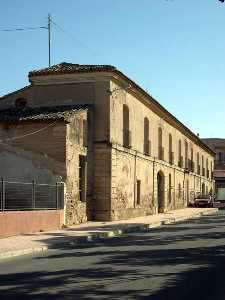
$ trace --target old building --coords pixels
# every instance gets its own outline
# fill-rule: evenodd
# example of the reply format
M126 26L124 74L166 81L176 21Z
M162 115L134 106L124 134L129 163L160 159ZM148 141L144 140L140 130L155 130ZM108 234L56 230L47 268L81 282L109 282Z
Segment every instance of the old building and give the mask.
M114 67L102 65L83 65L63 63L45 69L29 72L30 85L22 89L1 98L0 131L3 142L0 149L0 176L12 180L32 180L44 182L64 181L66 186L65 205L65 222L69 225L87 220L116 220L158 213L187 206L190 199L201 193L205 194L211 191L213 187L212 173L214 160L214 152L202 141L139 86L125 75ZM15 171L19 167L21 172Z
M215 157L213 175L214 173L215 185L215 191L217 195L217 199L220 200L224 200L225 202L225 139L219 138L206 138L202 140L216 153Z

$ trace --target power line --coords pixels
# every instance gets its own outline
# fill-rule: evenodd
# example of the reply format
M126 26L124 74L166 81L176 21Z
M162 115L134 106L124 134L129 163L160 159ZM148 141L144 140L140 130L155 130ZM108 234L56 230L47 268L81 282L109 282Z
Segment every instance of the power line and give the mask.
M94 54L94 55L99 57L99 58L103 57L104 59L103 55L98 53L89 46L75 37L72 33L66 30L61 26L55 22L56 21L51 20L52 24L54 25L66 35L70 38L73 42L78 43L85 48Z
M2 143L9 142L13 140L15 140L27 137L28 136L33 135L45 130L46 129L52 126L57 123L57 120L53 122L46 126L41 128L41 129L31 132L28 133L24 135L14 137L3 140L0 140L0 144Z
M1 32L8 32L23 31L35 30L42 29L48 29L48 27L42 26L38 27L26 27L22 28L6 29L0 29Z

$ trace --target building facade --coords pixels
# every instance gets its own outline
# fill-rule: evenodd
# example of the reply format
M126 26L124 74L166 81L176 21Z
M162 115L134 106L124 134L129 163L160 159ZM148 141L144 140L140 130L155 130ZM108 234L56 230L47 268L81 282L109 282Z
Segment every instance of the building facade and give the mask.
M53 173L56 181L58 177L66 183L65 212L65 222L70 225L88 220L117 220L159 213L174 209L183 208L198 194L206 194L212 191L213 187L212 173L214 161L214 152L202 141L139 86L125 75L114 67L110 66L82 65L63 63L49 68L35 71L29 73L30 86L24 88L1 98L1 111L4 116L6 110L16 106L24 113L28 110L51 108L58 111L60 106L75 109L74 106L85 106L86 123L73 122L71 118L63 123L64 129L58 131L53 123L52 128L62 136L65 143L57 143L52 152L46 155L53 160L54 167L54 152L62 147L65 159L61 165L66 172ZM45 157L45 150L40 150L42 143L40 139L40 143L31 149L28 142L20 143L20 147L30 155L30 151ZM85 125L87 129L87 142L84 148L75 146L71 138L84 132ZM4 129L4 137L13 136L6 128L6 121L2 117L1 122ZM4 160L5 166L0 172L1 177L5 176L8 160ZM31 178L36 173L28 170ZM32 128L35 129L36 124L33 120ZM45 167L44 162L39 170ZM42 122L46 121L42 114ZM18 173L18 177L24 176ZM7 176L11 176L8 171Z
M215 157L213 175L214 173L215 185L215 191L217 195L217 199L225 201L225 139L219 138L206 138L202 140L216 153Z

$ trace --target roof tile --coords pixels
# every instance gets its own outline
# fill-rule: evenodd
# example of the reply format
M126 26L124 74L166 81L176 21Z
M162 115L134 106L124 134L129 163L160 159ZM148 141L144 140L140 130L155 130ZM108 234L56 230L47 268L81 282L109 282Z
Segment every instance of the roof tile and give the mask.
M86 72L104 72L116 70L117 69L113 66L109 65L82 65L69 63L63 62L62 63L54 65L50 67L38 70L36 70L29 72L29 78L36 76L48 75L53 74L75 73Z
M77 105L75 106L62 106L40 107L34 108L26 107L21 109L21 108L12 107L8 109L2 110L0 112L0 122L5 122L12 123L22 121L33 121L60 120L69 121L70 117L76 113L81 110L87 109L91 105Z

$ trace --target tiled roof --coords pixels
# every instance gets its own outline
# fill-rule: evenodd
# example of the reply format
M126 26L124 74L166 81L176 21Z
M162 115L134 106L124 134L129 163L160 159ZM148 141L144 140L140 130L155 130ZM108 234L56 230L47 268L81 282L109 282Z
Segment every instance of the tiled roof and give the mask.
M65 62L46 68L29 72L29 78L31 77L44 75L57 74L77 73L86 72L106 72L115 70L117 69L113 66L109 65L83 65L68 63Z
M43 107L31 108L27 107L23 108L18 108L14 107L0 111L0 122L6 122L10 123L22 121L37 121L56 120L60 120L69 121L70 117L74 114L81 110L87 109L91 105L78 105L74 106L63 106Z

